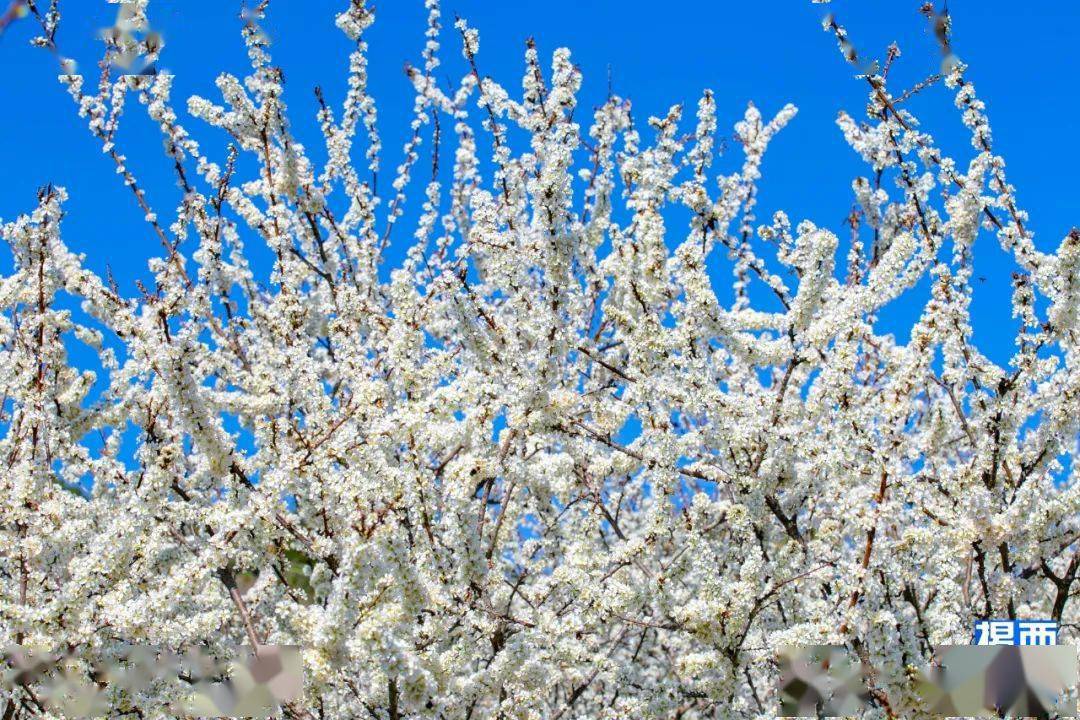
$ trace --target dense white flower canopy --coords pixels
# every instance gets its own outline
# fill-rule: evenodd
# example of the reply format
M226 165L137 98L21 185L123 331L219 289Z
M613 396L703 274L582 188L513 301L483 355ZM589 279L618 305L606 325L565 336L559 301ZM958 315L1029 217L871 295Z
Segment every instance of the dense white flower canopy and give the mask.
M207 151L180 119L167 75L124 74L109 57L156 54L142 2L131 3L96 84L69 73L61 78L162 245L150 288L133 298L84 267L62 240L65 188L43 187L35 210L2 227L15 265L0 278L0 384L3 388L0 495L0 641L40 646L74 645L105 656L120 644L294 644L304 647L306 694L284 712L302 718L735 718L776 716L774 649L785 644L844 643L879 669L871 692L879 717L919 716L906 668L925 660L932 644L968 642L977 618L1054 617L1074 637L1080 498L1074 457L1080 420L1080 233L1072 231L1052 254L1037 250L963 63L948 57L943 76L971 138L970 158L947 157L888 84L888 65L859 76L869 91L865 119L840 114L838 127L867 168L854 182L850 242L809 221L754 217L762 156L795 113L792 105L767 118L751 105L733 129L743 165L729 176L712 172L718 120L708 91L689 120L681 107L641 123L626 100L612 96L581 126L580 74L563 48L546 60L529 44L521 89L504 88L480 72L480 34L461 20L454 34L468 71L451 85L442 81L438 0L431 0L424 62L407 70L416 94L412 136L390 182L375 182L381 151L375 102L368 93L366 32L376 16L364 0L351 0L336 24L354 42L345 101L337 108L320 96L319 119L329 161L317 168L290 129L283 82L259 26L266 2L244 16L251 75L218 77L221 98L187 98L187 114L228 134L228 147ZM969 320L974 245L996 242L1014 258L1015 354L999 367L975 347ZM114 139L132 95L158 126L184 196L171 221L154 211ZM879 312L925 277L933 288L905 343L874 328ZM423 207L406 261L388 274L378 272L407 196ZM735 301L725 306L706 260L717 253L733 258ZM152 687L143 697L115 694L115 706L158 718L165 698ZM39 712L25 688L0 696L6 718ZM82 369L68 354L73 342L97 351L100 368ZM265 244L274 259L268 273L253 264L245 245ZM50 49L59 18L35 8ZM850 60L856 56L842 26L826 21Z

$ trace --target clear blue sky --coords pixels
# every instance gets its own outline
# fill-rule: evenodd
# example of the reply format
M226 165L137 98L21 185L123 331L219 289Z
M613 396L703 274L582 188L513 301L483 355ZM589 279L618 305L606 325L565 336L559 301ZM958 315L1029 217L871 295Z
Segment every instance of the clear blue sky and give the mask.
M716 92L722 134L728 134L749 100L770 114L789 101L800 107L799 116L774 143L765 162L759 218L783 208L795 222L806 218L846 236L843 220L852 205L851 179L867 171L847 147L833 121L841 108L858 116L865 105L864 84L855 81L819 21L832 9L865 54L883 56L887 44L896 40L904 53L892 76L907 85L939 68L936 46L915 1L837 0L827 6L794 0L645 2L641 0L444 0L444 24L449 27L456 12L481 31L480 70L512 88L520 87L524 39L533 35L544 58L558 46L568 46L584 74L583 110L601 102L610 66L616 92L632 99L639 119L681 101L691 109L705 87ZM1080 73L1080 3L1051 0L1018 3L999 0L952 0L956 47L990 112L996 149L1006 157L1010 176L1042 249L1052 249L1079 218L1075 175L1080 163L1080 99L1075 79ZM36 187L52 181L71 191L64 238L98 272L109 262L124 291L134 293L134 278L147 276L146 260L161 249L129 195L55 78L56 66L49 54L26 45L35 28L29 19L13 24L0 39L0 137L4 138L0 178L0 220L32 208ZM332 24L346 0L274 0L267 23L275 61L284 67L294 130L313 151L322 145L314 121L313 85L321 84L334 104L343 96L349 42ZM162 65L175 74L175 98L198 93L217 100L214 78L221 69L243 75L246 62L233 0L152 0L150 19L167 39ZM421 0L385 0L377 3L378 21L370 33L371 87L378 100L388 169L399 162L412 96L402 72L404 62L419 60L425 16ZM1008 358L1015 323L1009 319L1010 267L987 235L976 248L976 271L982 276L975 307L976 341L999 363ZM144 183L159 215L168 220L177 195L157 134L132 106L117 142ZM94 30L111 24L116 9L102 0L67 0L59 44L91 71L99 52ZM968 143L946 90L937 87L912 107L948 150L965 151ZM216 157L225 145L222 135L195 132ZM457 33L444 31L444 55L459 58ZM0 255L0 272L9 270L7 255Z

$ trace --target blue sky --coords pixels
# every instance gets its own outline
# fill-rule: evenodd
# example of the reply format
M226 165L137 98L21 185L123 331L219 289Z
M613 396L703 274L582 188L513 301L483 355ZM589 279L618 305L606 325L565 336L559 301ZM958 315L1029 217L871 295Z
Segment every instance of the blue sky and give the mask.
M793 0L729 3L688 0L666 4L636 0L444 0L444 22L449 27L456 12L481 31L480 68L511 88L520 87L524 41L533 35L544 59L558 46L568 46L584 74L583 111L604 100L609 67L616 93L631 98L639 121L680 101L691 109L705 87L716 92L721 135L728 134L750 100L769 116L789 101L800 107L799 115L771 146L764 167L758 218L783 208L795 222L807 218L846 237L843 220L852 206L851 179L867 171L842 138L834 122L840 109L860 115L866 93L819 24L827 9L834 11L862 52L879 57L895 39L904 52L893 73L897 85L908 85L939 68L937 49L916 2L836 0L828 6ZM1009 174L1042 250L1054 249L1079 215L1074 175L1080 164L1080 95L1074 91L1080 60L1074 50L1080 31L1080 3L1049 1L953 0L954 44L990 113L996 150L1007 158ZM146 261L161 249L130 196L56 79L56 65L47 53L27 46L35 26L23 19L0 37L0 135L5 139L0 184L0 219L9 220L32 207L36 187L52 181L70 191L65 241L100 272L108 262L125 292L134 293L134 279L147 276ZM319 83L334 104L343 96L349 42L332 24L346 0L274 0L267 23L275 61L284 67L295 133L320 157L312 88ZM152 0L150 18L168 42L161 64L175 75L175 99L195 93L217 100L214 78L222 69L242 75L246 67L236 3L226 0ZM419 62L425 18L422 0L385 0L377 4L378 20L369 34L372 90L378 100L387 169L398 163L411 107L411 91L401 70L406 61ZM1011 267L987 234L976 248L977 293L974 322L977 342L998 363L1009 357L1015 323L1009 317ZM117 143L144 184L159 216L168 219L177 196L170 167L161 152L157 133L132 104ZM115 8L100 0L68 0L59 40L63 50L91 70L99 53L95 30L112 23ZM945 148L966 158L967 139L947 91L938 86L911 107ZM195 130L212 156L222 156L224 137ZM898 330L922 301L915 295L900 300ZM444 56L459 59L457 34L444 30ZM404 244L391 250L391 263L401 257ZM0 272L9 270L9 259L0 255ZM738 150L731 149L727 162L738 162Z

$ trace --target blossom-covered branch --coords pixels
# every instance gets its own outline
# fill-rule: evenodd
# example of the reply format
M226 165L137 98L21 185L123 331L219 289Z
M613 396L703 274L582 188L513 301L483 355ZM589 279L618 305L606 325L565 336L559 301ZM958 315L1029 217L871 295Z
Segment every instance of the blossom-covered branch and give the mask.
M283 709L292 718L671 718L775 716L773 649L785 644L848 644L880 668L870 694L883 716L918 717L918 700L904 667L922 662L933 643L966 643L976 618L1053 617L1074 633L1080 499L1074 458L1080 417L1080 231L1068 234L1054 253L1039 252L965 66L950 54L943 75L973 144L971 158L948 157L889 85L888 66L867 70L867 117L839 116L838 127L867 168L854 182L849 234L777 213L760 225L755 202L768 144L796 115L792 105L769 118L751 104L733 130L744 160L732 174L715 173L716 98L704 92L688 132L682 106L638 123L627 100L611 94L582 127L581 74L564 48L545 60L530 41L519 91L485 76L479 32L460 19L453 34L465 61L456 82L442 84L439 2L430 0L422 63L406 70L416 98L402 161L387 182L365 38L376 13L364 0L351 0L336 23L354 44L343 103L317 95L317 117L328 160L318 168L291 129L283 78L261 29L267 1L243 16L251 74L218 76L219 98L187 98L187 114L229 136L227 146L209 151L181 121L167 74L117 72L120 54L156 55L143 0L125 11L125 34L109 35L97 85L70 73L61 78L164 250L135 298L89 270L62 240L65 188L43 187L35 209L2 227L15 264L0 280L0 459L0 641L86 647L106 657L123 643L303 646L306 700ZM1015 355L1001 367L978 350L970 323L973 253L993 236L1014 258ZM118 149L117 127L131 95L157 125L183 197L166 223ZM875 328L878 315L925 278L932 290L904 342ZM116 692L114 708L163 717L168 697L149 688L143 697ZM0 697L4 718L40 712L29 686ZM726 305L708 262L717 254L730 258L735 299ZM401 266L387 269L387 245L404 242L405 222L413 222L413 244ZM56 51L56 6L40 16L46 46ZM98 355L100 368L79 367L70 349L76 341ZM831 16L826 23L849 60L857 56L844 28ZM270 249L271 268L252 260L252 244Z

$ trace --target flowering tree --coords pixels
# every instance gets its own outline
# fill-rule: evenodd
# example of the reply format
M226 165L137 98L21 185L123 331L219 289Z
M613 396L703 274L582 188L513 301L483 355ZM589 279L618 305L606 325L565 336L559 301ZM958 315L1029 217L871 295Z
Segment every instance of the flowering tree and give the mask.
M948 158L911 115L887 81L892 59L859 75L869 94L865 121L841 113L838 127L868 168L852 185L856 207L844 235L779 213L760 226L754 212L760 164L769 142L796 114L793 106L768 119L751 105L733 132L746 160L735 174L713 176L715 98L703 94L689 136L678 105L640 129L626 100L610 96L583 130L576 98L581 79L566 50L555 51L548 69L530 43L521 92L511 92L480 73L478 32L457 22L467 73L449 90L435 83L441 22L437 0L431 0L423 64L407 71L416 95L411 138L391 183L382 182L376 108L368 92L365 33L375 17L363 0L352 0L336 23L353 40L347 96L339 110L318 96L328 162L317 169L290 130L281 77L258 26L266 1L246 16L243 33L253 72L218 77L221 99L188 98L187 113L229 135L229 146L212 155L180 123L166 74L123 74L122 60L157 55L142 1L125 5L96 86L71 73L60 77L164 248L140 297L123 297L116 284L87 270L62 241L65 189L43 187L35 210L2 227L15 264L0 282L4 438L0 442L0 638L6 643L79 646L106 656L119 642L302 645L306 695L283 710L292 718L567 718L774 717L773 649L783 644L844 643L879 669L868 682L878 716L916 717L919 709L905 667L924 661L933 643L968 643L976 618L1054 617L1072 637L1080 498L1074 464L1080 407L1080 232L1072 231L1053 254L1037 251L964 65L950 58L943 74L974 148L969 159ZM969 316L974 245L994 238L1014 259L1015 354L1004 368L974 346ZM162 222L113 141L130 95L159 127L183 197L171 224ZM933 289L905 343L874 329L881 310L927 276ZM424 203L407 259L381 280L378 272L406 200ZM705 261L718 252L733 258L735 301L720 302ZM114 707L161 715L162 696L113 694ZM56 51L57 11L25 3L43 27L37 44ZM23 687L0 698L4 719L39 711ZM102 377L68 357L72 341L97 351ZM252 267L245 243L268 246L273 268ZM841 25L826 20L849 60L857 57ZM948 16L934 16L947 51Z

